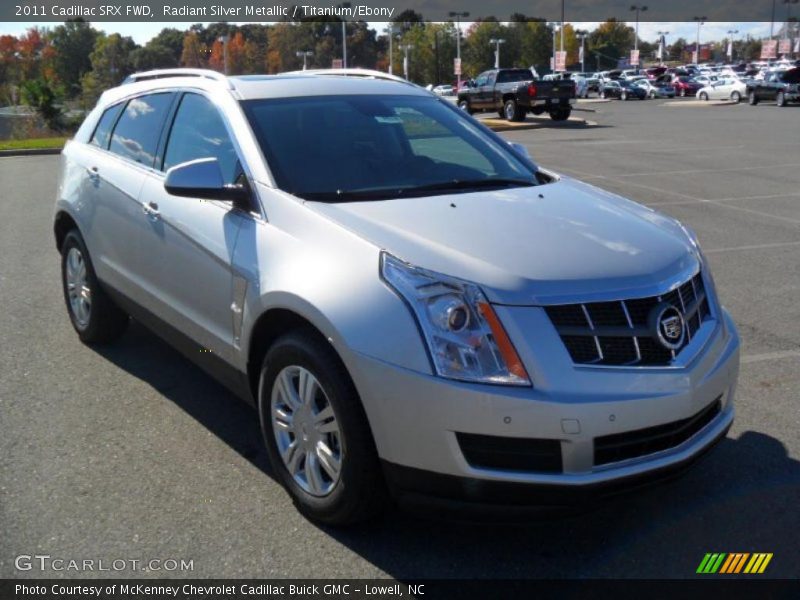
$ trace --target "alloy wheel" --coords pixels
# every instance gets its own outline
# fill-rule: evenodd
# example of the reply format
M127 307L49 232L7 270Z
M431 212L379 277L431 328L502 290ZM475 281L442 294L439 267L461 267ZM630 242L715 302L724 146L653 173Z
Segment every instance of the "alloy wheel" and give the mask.
M88 325L91 317L92 295L91 289L88 284L86 263L80 250L75 247L71 247L67 254L65 275L70 308L76 323L80 329L85 329Z
M320 497L330 494L340 479L343 458L340 429L332 406L327 395L316 377L309 370L293 364L281 370L274 381L271 396L271 418L276 444L284 465L296 483L309 494Z

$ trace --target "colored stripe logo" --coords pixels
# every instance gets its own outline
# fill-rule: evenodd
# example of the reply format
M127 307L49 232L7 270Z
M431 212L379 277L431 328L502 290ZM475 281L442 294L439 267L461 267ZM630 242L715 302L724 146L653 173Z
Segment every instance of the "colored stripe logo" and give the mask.
M696 571L699 574L761 574L765 572L767 566L773 557L773 553L706 553Z

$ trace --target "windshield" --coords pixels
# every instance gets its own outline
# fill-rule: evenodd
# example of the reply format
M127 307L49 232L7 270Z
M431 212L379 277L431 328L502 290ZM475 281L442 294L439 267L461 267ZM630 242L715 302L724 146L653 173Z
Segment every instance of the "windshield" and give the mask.
M533 167L519 159L503 142L493 139L467 117L433 97L365 95L248 100L241 103L267 159L279 188L305 199L332 202L372 200L425 195L455 193L490 187L528 186L538 184Z

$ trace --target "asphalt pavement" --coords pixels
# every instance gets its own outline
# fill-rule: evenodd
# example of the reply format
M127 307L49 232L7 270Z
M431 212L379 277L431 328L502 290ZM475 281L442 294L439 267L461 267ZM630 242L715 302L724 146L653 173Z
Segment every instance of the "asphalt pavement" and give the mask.
M533 517L521 523L469 522L392 511L381 523L342 532L316 526L299 515L271 474L261 444L254 412L136 323L116 345L95 349L81 345L69 324L60 289L58 260L50 226L60 158L55 156L0 158L0 577L93 576L490 578L581 577L692 577L705 552L774 552L768 573L776 577L800 577L797 533L800 529L800 228L800 107L699 106L673 107L664 101L616 102L590 105L596 127L570 122L502 134L508 139L525 144L539 164L628 197L676 217L696 230L712 265L720 295L739 326L743 346L736 421L726 440L680 480L605 503L589 512L567 517ZM193 560L193 571L47 572L16 570L15 556L40 553L63 559Z

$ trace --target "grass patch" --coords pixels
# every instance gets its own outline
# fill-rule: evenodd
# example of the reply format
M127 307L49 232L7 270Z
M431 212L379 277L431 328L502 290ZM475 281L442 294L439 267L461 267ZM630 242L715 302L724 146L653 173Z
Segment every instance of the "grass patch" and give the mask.
M53 137L51 138L44 138L17 140L4 140L0 141L0 151L7 150L22 150L33 149L56 148L62 148L67 140L67 137Z

